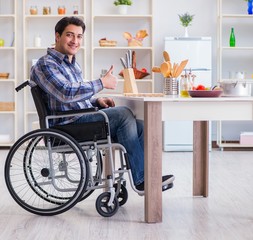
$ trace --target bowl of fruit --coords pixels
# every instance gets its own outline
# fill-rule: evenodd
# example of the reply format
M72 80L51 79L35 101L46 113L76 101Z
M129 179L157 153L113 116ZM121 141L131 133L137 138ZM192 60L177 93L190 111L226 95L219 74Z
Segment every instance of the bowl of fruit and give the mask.
M200 84L196 87L193 87L192 90L189 90L188 93L190 97L220 97L222 95L223 91L221 88L217 87L212 88L204 87L206 86Z

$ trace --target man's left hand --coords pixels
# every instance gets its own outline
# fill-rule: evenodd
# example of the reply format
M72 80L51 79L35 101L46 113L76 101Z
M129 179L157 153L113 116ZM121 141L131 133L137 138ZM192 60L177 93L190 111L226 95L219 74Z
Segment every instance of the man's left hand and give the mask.
M114 100L111 98L99 98L97 99L97 103L101 108L105 108L114 107L115 105Z

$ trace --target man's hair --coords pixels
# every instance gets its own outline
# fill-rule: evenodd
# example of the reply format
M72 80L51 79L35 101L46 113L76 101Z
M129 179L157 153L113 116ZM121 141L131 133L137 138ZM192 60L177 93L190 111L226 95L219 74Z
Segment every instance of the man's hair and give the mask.
M86 27L85 26L84 22L80 19L76 17L65 17L58 21L58 22L55 27L55 33L59 33L60 35L61 36L66 27L71 24L74 25L82 27L83 31L84 34L84 32Z

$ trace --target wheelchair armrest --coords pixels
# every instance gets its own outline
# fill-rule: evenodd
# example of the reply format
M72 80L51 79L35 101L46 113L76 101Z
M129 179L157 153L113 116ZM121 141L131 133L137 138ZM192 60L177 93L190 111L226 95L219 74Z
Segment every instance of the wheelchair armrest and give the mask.
M103 117L105 122L108 123L109 121L108 117L107 116L104 112L99 110L97 107L93 107L93 108L82 109L78 110L71 110L62 112L58 112L53 115L47 115L45 119L46 121L46 127L48 128L49 125L48 122L49 119L57 119L65 117L80 116L88 114L101 114Z
M99 109L96 107L91 107L93 108L89 108L77 110L70 110L61 112L57 112L53 115L63 115L61 116L68 115L80 115L78 114L82 115L84 113L88 113L97 112Z

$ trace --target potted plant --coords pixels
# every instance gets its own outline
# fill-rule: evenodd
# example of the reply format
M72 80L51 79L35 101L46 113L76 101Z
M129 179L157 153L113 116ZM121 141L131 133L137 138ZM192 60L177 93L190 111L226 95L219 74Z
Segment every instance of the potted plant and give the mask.
M194 15L190 15L190 14L186 12L186 13L179 15L181 14L178 14L179 18L180 21L183 27L185 27L185 37L188 37L188 26L190 26L192 21L194 17Z
M117 7L119 14L127 14L128 8L128 7L132 5L132 1L130 0L115 0L114 3L115 6Z

